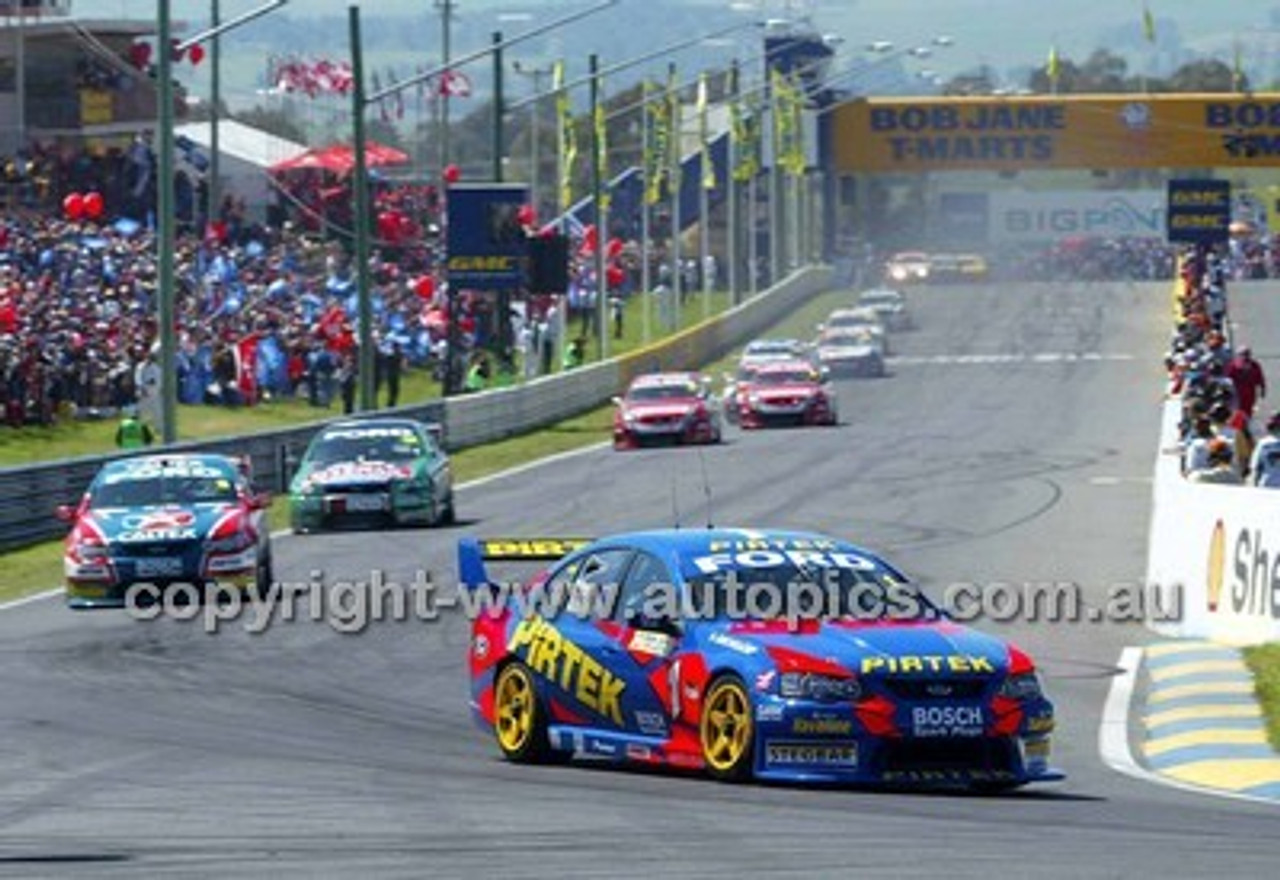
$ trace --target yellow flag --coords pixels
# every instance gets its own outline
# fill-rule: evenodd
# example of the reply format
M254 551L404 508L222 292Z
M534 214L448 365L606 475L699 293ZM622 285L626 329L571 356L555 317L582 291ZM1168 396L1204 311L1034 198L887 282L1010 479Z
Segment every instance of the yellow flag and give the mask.
M601 78L594 110L595 143L602 182L602 187L600 197L600 209L608 210L611 203L611 197L609 187L607 128L604 100L598 96L603 89L603 78Z
M1153 45L1156 41L1156 30L1154 18L1148 6L1144 2L1143 11L1143 31L1145 39Z
M557 61L553 66L553 81L552 86L555 97L555 105L557 116L560 170L559 193L561 210L566 210L572 205L572 190L573 168L576 160L577 148L568 92L565 86L564 61Z
M700 163L702 172L701 183L703 188L709 190L715 189L716 183L716 173L712 161L709 145L710 138L709 129L708 83L706 73L702 72L699 76L697 91L697 107L699 126Z
M1056 45L1050 47L1046 68L1046 73L1049 80L1056 83L1059 76L1059 58Z
M678 86L676 69L673 64L669 69L666 98L667 102L668 132L668 171L671 189L676 193L680 191L682 176L681 171L683 123Z
M650 85L646 79L642 89L648 135L644 160L645 188L645 203L652 205L658 203L661 197L661 190L665 172L665 161L667 150L666 98L664 93L660 98L650 99Z

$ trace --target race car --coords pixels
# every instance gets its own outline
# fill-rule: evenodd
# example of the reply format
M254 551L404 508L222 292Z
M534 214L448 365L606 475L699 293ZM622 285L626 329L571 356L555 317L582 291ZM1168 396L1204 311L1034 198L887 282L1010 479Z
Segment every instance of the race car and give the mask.
M954 623L894 566L863 548L822 534L754 529L699 529L625 533L598 539L462 539L457 547L460 583L483 611L473 618L468 656L471 712L479 727L492 732L504 757L516 763L549 762L574 756L700 770L724 781L773 780L1000 790L1064 777L1049 764L1054 715L1030 656L1003 640ZM523 585L496 581L487 569L497 560L551 563Z
M615 449L632 449L644 445L667 444L718 443L723 439L719 403L709 391L709 380L694 372L644 374L634 379L623 396L614 398L613 443Z
M216 454L160 454L112 461L101 468L76 506L61 505L55 514L71 526L64 544L64 573L68 606L79 609L125 606L131 586L142 583L162 589L173 584L222 585L265 592L273 581L271 543L264 515L272 500L268 494L255 492L243 461Z
M912 317L908 310L905 295L900 291L889 288L874 288L861 292L857 305L875 310L888 331L902 331L911 329L913 325Z
M830 313L824 322L818 325L818 333L834 329L864 329L875 337L880 344L885 354L889 353L890 345L885 322L877 309L870 306L854 306L856 307L838 308Z
M795 338L772 339L763 338L750 341L744 348L739 358L739 364L743 366L766 361L801 359L808 357L810 353L809 345Z
M325 428L313 437L292 480L290 494L290 521L295 532L308 532L336 528L447 524L456 520L450 459L441 447L432 426L407 418L375 418L337 422Z
M886 281L893 283L923 282L929 279L931 271L931 262L929 257L925 252L911 251L895 253L886 263L884 272Z
M838 405L835 393L822 370L802 361L779 361L756 365L749 379L737 387L737 422L743 429L752 429L776 426L825 425L838 425Z
M930 256L930 279L940 282L978 282L986 279L990 273L986 258L978 254L961 254L941 253Z
M832 377L861 376L878 378L886 375L883 345L866 327L853 328L834 328L825 330L818 338L815 347L820 364Z

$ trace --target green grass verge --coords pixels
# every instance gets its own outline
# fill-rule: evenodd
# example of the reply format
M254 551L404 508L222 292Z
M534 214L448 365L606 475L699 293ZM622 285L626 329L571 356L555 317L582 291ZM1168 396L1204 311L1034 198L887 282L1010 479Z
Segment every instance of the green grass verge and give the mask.
M1280 752L1280 641L1245 649L1243 653L1246 664L1254 675L1256 692L1266 721L1269 740L1273 748Z
M612 406L604 406L537 431L458 451L452 457L456 482L463 483L539 458L609 440L612 421ZM0 590L0 602L57 586L61 575L61 541L52 541L0 555L0 571L4 572ZM833 292L818 296L769 331L770 336L807 338L813 335L814 328L837 304L845 304L849 296L846 292ZM287 499L277 497L269 513L269 522L274 530L288 526ZM719 384L720 373L731 370L738 356L735 352L703 368ZM685 306L690 315L688 326L701 319L701 305L695 302ZM641 338L637 332L632 348L640 346ZM303 405L313 416L316 411Z

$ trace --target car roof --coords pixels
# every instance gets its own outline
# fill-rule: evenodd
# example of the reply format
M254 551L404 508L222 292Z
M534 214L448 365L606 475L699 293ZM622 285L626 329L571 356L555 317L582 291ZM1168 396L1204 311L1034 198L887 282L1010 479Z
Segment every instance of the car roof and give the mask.
M748 343L745 350L750 351L755 351L759 350L763 351L784 350L800 347L802 344L799 339L791 338L784 339L754 339Z
M862 292L859 296L860 300L879 298L903 298L904 294L900 291L892 288L872 288Z
M322 434L337 431L347 432L357 430L391 429L406 428L416 431L422 427L421 423L412 419L400 417L383 417L379 418L359 419L344 420L327 425L322 430Z
M816 375L814 365L808 361L798 359L775 360L755 364L755 373L760 374L802 371Z

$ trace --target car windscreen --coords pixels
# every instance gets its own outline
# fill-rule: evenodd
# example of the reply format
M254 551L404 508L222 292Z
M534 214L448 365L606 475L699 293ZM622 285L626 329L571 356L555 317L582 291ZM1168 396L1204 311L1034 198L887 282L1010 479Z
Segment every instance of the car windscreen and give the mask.
M733 568L694 576L688 580L688 601L694 615L702 619L859 621L876 620L934 620L941 616L939 611L917 587L896 577L891 571L861 560L857 565L797 565L787 561L780 564Z
M95 485L90 494L90 507L97 508L138 507L171 504L225 503L236 501L237 493L234 481L226 474L186 475L153 474L145 476L122 476L118 478L109 477Z
M314 464L322 466L345 462L401 462L413 460L423 454L423 446L418 436L408 428L402 431L392 430L372 430L364 432L347 432L324 435L317 440L308 457Z
M759 386L778 386L798 384L811 384L818 381L817 374L808 370L799 369L795 370L778 370L760 371L751 378L752 384Z
M627 393L626 398L631 401L649 401L690 398L697 395L698 390L696 385L689 383L687 384L650 385L634 387Z

